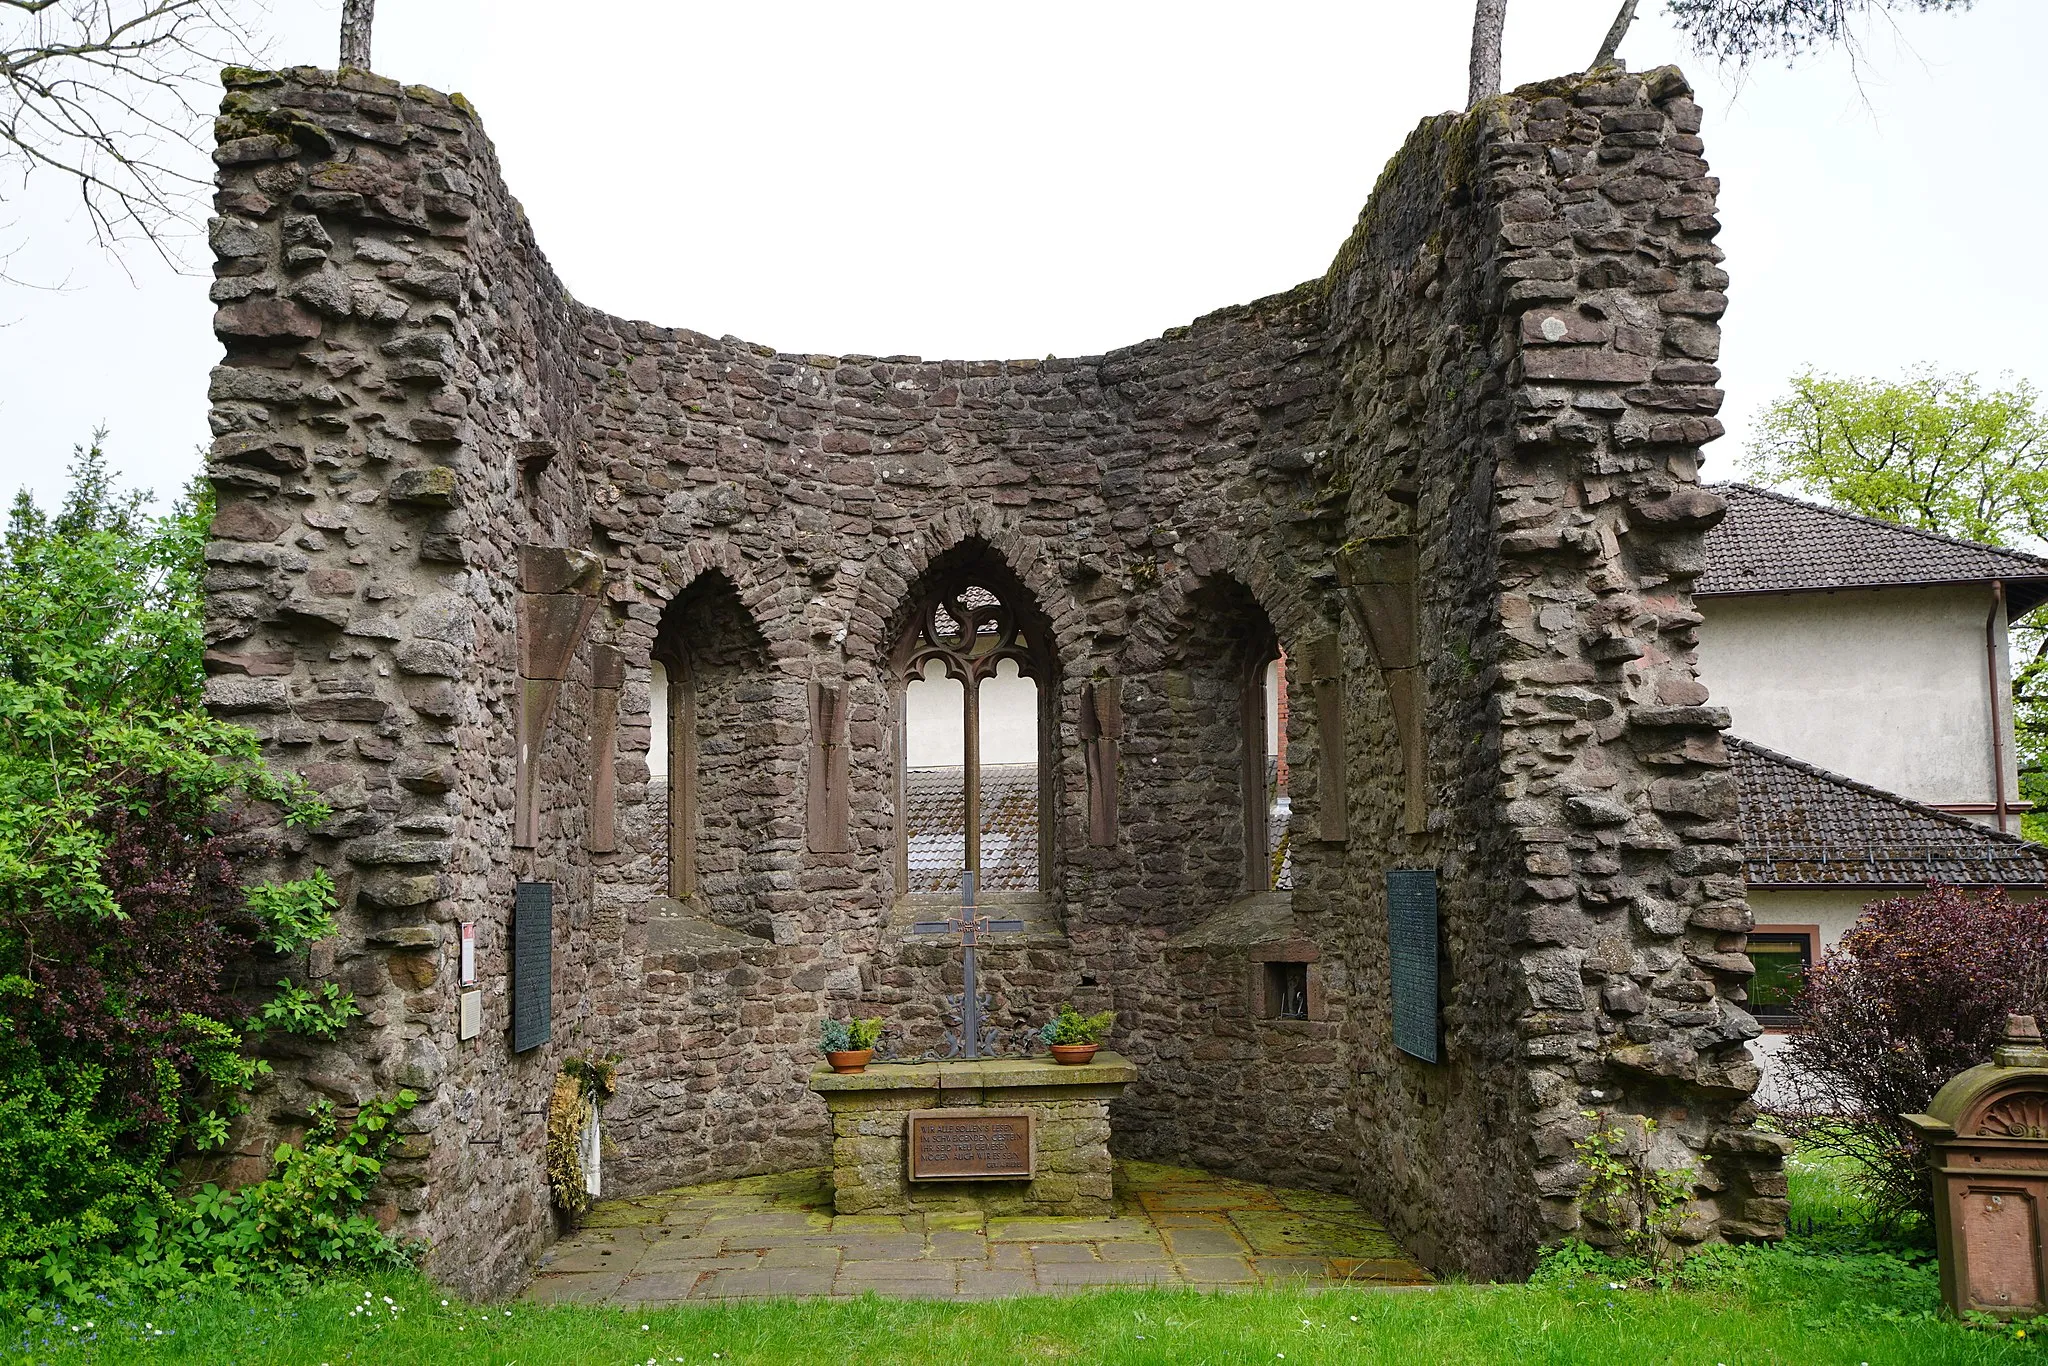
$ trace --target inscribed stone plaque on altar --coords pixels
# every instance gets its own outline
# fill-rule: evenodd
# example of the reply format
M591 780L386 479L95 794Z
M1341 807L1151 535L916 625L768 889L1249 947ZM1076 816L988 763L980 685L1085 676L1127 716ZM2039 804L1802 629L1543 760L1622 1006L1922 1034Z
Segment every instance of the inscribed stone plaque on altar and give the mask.
M911 1181L1032 1179L1035 1171L1035 1113L1030 1111L989 1111L976 1108L913 1112L908 1118L908 1161Z
M1430 869L1392 869L1387 872L1387 888L1394 1043L1398 1049L1430 1063L1439 1062L1437 873Z
M512 1049L522 1053L548 1041L551 1036L552 953L552 884L522 881L515 886L512 980Z

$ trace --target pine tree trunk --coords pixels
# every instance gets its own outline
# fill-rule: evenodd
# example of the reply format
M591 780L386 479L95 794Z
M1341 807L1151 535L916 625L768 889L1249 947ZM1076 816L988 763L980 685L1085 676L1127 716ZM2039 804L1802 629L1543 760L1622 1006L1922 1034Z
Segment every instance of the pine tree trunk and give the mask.
M340 45L340 66L364 70L371 69L371 46L374 0L343 0Z
M1470 60L1470 81L1468 108L1500 92L1502 38L1507 0L1476 0Z

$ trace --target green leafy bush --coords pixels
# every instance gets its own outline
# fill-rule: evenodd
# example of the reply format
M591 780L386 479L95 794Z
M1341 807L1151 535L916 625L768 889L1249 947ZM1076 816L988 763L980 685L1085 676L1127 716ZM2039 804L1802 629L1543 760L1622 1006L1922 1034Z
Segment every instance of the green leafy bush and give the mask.
M403 1089L394 1098L369 1101L345 1128L331 1101L316 1105L312 1124L302 1144L278 1144L267 1180L235 1191L224 1191L209 1183L143 1240L137 1261L174 1260L247 1276L271 1275L295 1269L372 1269L406 1264L412 1254L360 1210L397 1135L392 1123L417 1103L417 1093Z
M267 1002L256 1017L252 1027L253 1031L282 1033L328 1041L336 1040L345 1027L362 1014L352 993L331 982L316 990L287 981L278 982L279 994Z
M165 517L148 515L145 494L117 494L98 447L79 453L69 494L54 516L19 496L0 540L0 1285L16 1296L95 1282L115 1263L164 1269L176 1261L149 1255L172 1212L178 1156L222 1144L246 1088L265 1068L245 1047L251 1029L278 1029L331 1038L355 1013L345 994L288 987L253 1019L238 994L240 965L298 952L333 929L334 886L323 871L292 882L248 887L220 818L231 804L253 816L269 803L286 824L313 824L329 814L299 779L271 772L251 731L213 718L204 707L202 576L212 504L201 484ZM307 1159L294 1149L272 1180L299 1180ZM207 1264L238 1254L215 1239Z
M85 1265L105 1259L114 1249L135 1239L149 1218L170 1204L171 1131L120 1119L105 1102L106 1071L88 1064L45 1065L16 1049L0 1069L0 1171L6 1186L0 1194L0 1277L14 1290L62 1287Z
M313 943L334 933L335 888L326 869L317 869L306 879L254 886L248 890L247 908L261 926L260 938L279 954L298 954Z
M1054 1018L1041 1027L1040 1038L1046 1045L1076 1045L1099 1044L1109 1031L1114 1019L1114 1012L1106 1011L1091 1015L1083 1015L1069 1002L1061 1006Z
M393 1121L416 1104L416 1093L401 1090L395 1098L372 1100L346 1125L330 1102L319 1105L303 1143L278 1145L266 1180L231 1192L209 1183L188 1199L175 1199L157 1183L150 1163L123 1159L111 1145L102 1150L108 1170L96 1179L108 1188L102 1208L63 1218L33 1247L15 1237L0 1268L7 1306L33 1315L51 1300L82 1301L101 1295L118 1302L183 1294L198 1285L302 1287L313 1273L332 1271L368 1272L412 1265L422 1249L395 1239L361 1209L397 1136Z

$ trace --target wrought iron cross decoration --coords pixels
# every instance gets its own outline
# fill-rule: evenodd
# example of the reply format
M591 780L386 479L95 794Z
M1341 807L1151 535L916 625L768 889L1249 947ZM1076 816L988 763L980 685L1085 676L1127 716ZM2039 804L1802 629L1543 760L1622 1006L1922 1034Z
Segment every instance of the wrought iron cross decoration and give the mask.
M971 869L963 871L961 913L944 921L915 922L911 932L920 935L957 934L960 938L963 957L963 989L959 1006L959 1032L951 1035L950 1056L976 1059L983 1056L983 1011L990 1003L983 999L978 989L976 952L979 936L983 934L1021 932L1025 927L1021 919L994 919L979 913L975 903L976 873ZM995 1054L994 1039L988 1041L990 1055Z

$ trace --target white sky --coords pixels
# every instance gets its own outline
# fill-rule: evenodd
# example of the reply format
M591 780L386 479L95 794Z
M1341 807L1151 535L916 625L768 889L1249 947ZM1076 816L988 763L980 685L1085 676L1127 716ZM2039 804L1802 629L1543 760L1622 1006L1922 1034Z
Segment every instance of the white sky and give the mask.
M1469 0L1239 0L1043 0L1031 5L787 0L775 5L652 0L381 0L375 48L378 71L474 99L553 264L580 299L614 312L802 351L987 358L1097 353L1323 273L1388 157L1420 118L1463 103ZM1656 0L1648 0L1622 54L1636 70L1678 59L1701 87L1709 158L1720 177L1732 306L1723 326L1728 426L1708 473L1726 476L1746 419L1803 365L1888 376L1915 362L2048 380L2048 280L2032 265L2048 199L2039 146L2039 55L2048 49L2048 2L1983 0L1972 14L1910 18L1871 37L1859 93L1841 57L1757 70L1734 92L1669 33ZM71 285L61 294L0 289L0 494L23 482L53 501L71 445L106 424L113 460L133 481L169 494L196 469L214 344L203 275L181 277L132 252L133 283L89 242L62 186L3 187L0 239L22 242L13 271ZM1509 86L1583 67L1610 22L1616 0L1511 0L1504 66ZM270 0L276 63L333 64L338 0Z

